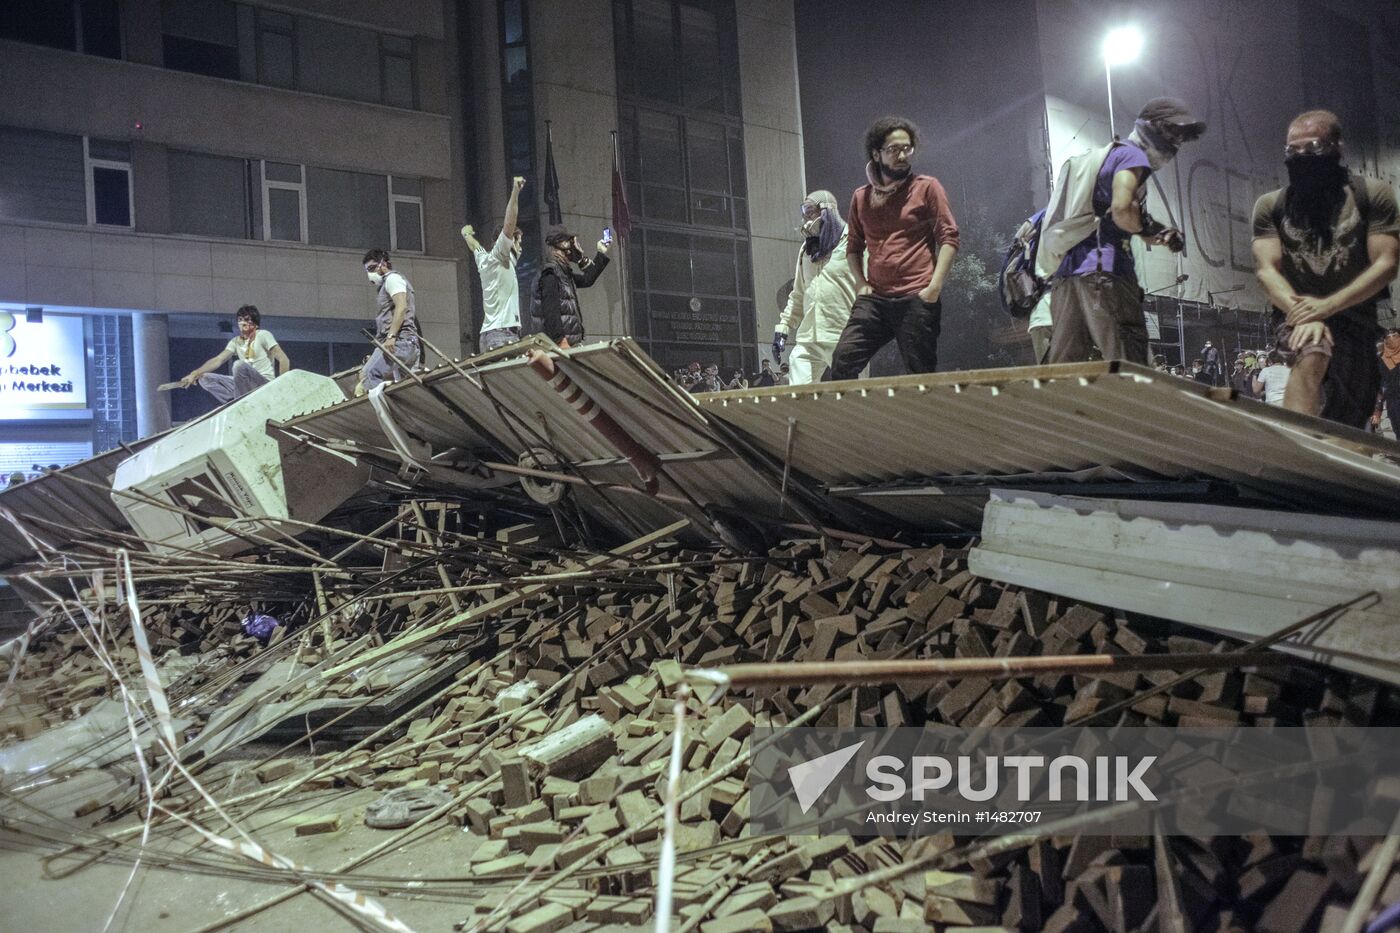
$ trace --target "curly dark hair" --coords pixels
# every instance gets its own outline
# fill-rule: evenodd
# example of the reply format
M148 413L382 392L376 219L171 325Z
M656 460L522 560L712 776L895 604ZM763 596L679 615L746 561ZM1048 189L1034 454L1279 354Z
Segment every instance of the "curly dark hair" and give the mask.
M260 327L260 312L254 305L244 305L237 309L235 320L246 318L256 327Z
M372 249L366 252L362 261L362 265L371 263L386 262L392 269L392 264L389 253L382 249Z
M918 138L918 128L910 119L894 116L886 116L874 122L867 131L865 138L865 156L870 159L875 150L882 149L889 134L897 130L903 130L909 134L911 144L917 146Z

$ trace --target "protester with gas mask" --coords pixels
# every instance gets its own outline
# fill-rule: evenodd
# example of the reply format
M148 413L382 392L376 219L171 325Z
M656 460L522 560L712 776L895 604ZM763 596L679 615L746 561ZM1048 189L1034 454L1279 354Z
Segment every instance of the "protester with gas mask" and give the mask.
M1376 302L1396 275L1400 228L1395 196L1388 182L1354 176L1343 163L1342 131L1336 114L1318 109L1298 115L1288 127L1284 154L1290 184L1258 198L1253 215L1253 246L1258 280L1272 303L1278 349L1294 356L1283 407L1361 428L1372 411L1381 380L1374 346L1380 334Z
M831 363L832 355L848 319L856 296L856 283L846 260L848 239L845 224L834 195L825 189L807 195L800 207L804 240L798 254L792 290L773 337L773 357L779 361L789 335L795 340L789 359L792 385L817 382Z
M1152 218L1146 208L1148 178L1175 157L1181 145L1201 137L1206 125L1194 117L1182 101L1161 96L1150 101L1142 108L1127 142L1111 146L1094 179L1092 206L1097 220L1094 231L1069 250L1056 273L1051 292L1052 336L1045 362L1054 363L1087 361L1096 345L1105 360L1124 359L1143 364L1148 362L1148 337L1142 306L1143 297L1130 244L1134 235L1178 253L1185 247L1183 233Z
M418 359L420 354L413 288L406 278L393 270L390 255L382 249L371 249L363 258L364 270L371 284L375 286L378 311L375 321L377 346L361 369L361 384L366 392L383 383L398 381Z
M959 247L959 231L942 184L932 176L913 173L911 161L917 144L918 129L907 118L887 117L875 122L867 132L864 145L868 183L855 191L849 211L846 262L857 296L833 354L830 368L832 380L855 379L881 347L895 339L907 369L913 374L936 371L938 339L941 327L941 292Z
M577 290L594 284L608 264L609 243L604 239L598 240L596 256L591 260L585 258L577 242L577 236L561 225L550 225L545 232L546 254L532 291L531 314L534 330L547 336L562 347L579 346L585 338Z

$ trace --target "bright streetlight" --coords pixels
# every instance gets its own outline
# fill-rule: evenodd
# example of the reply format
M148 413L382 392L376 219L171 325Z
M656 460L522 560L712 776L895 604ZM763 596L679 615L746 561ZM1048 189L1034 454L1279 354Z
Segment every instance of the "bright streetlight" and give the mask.
M1111 135L1117 137L1114 121L1111 74L1112 66L1131 63L1138 58L1142 50L1144 42L1142 34L1139 29L1133 26L1123 26L1109 31L1103 40L1102 49L1108 89L1108 97Z

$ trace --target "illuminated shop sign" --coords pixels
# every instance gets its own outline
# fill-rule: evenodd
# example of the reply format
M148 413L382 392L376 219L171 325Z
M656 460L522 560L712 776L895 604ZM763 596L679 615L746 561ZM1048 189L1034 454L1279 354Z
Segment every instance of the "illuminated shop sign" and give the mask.
M79 409L87 407L86 360L83 319L78 316L45 313L39 322L26 321L24 313L0 310L0 412L16 409Z

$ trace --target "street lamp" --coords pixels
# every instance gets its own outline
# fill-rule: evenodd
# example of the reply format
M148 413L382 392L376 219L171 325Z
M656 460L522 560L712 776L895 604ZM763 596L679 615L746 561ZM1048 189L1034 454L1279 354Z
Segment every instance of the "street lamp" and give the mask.
M1136 60L1141 52L1144 40L1140 30L1133 26L1126 26L1116 28L1107 33L1103 41L1102 50L1106 73L1111 137L1117 138L1113 110L1111 70L1114 65L1128 64Z

